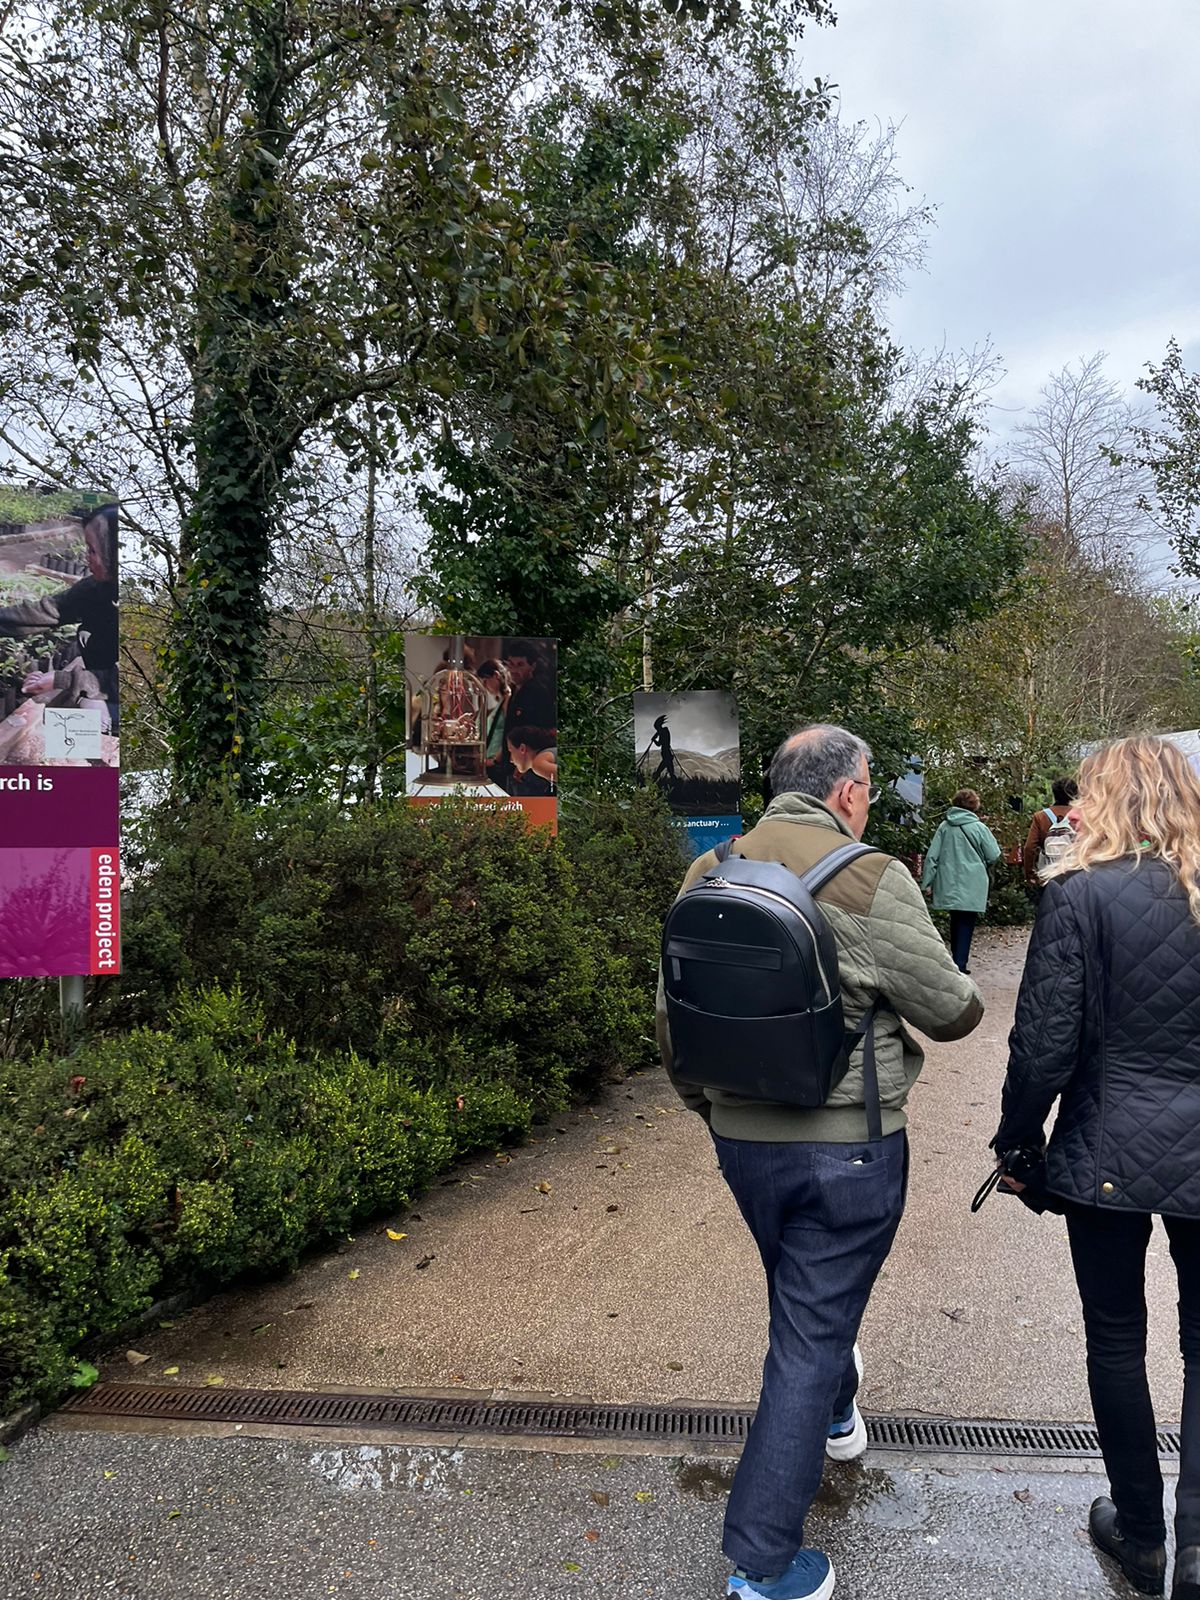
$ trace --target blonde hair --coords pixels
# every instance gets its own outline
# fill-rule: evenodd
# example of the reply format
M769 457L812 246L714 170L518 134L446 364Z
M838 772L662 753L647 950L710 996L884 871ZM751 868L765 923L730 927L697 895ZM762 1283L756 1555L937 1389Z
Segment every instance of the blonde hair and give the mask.
M1080 767L1077 804L1083 815L1078 837L1067 852L1041 875L1047 879L1078 869L1087 870L1106 862L1131 859L1136 866L1147 856L1163 860L1174 870L1187 894L1193 918L1200 923L1200 777L1176 746L1159 737L1146 735L1117 740L1088 755Z

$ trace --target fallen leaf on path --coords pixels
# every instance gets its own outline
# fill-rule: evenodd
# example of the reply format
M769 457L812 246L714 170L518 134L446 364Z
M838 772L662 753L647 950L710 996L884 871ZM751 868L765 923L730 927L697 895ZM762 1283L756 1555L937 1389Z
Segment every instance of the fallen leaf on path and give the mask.
M404 1241L408 1237L407 1233L397 1231L390 1228L386 1230L388 1239L397 1242Z
M582 1568L579 1563L571 1561L563 1561L563 1569L568 1572L580 1572Z
M206 1377L205 1382L206 1386L219 1387L225 1385L225 1378L221 1375L215 1374L211 1374Z
M605 1210L609 1213L614 1213L619 1211L619 1205L614 1203L607 1206Z
M297 1311L311 1309L315 1306L315 1300L310 1299L299 1302L293 1309Z
M533 1186L537 1191L548 1196L552 1191L552 1185L548 1182L544 1180Z
M252 1336L261 1337L274 1325L270 1322L266 1322L255 1326L251 1329Z
M680 1372L684 1370L682 1363L672 1361L667 1363L666 1364L666 1369L675 1372Z
M179 1374L180 1370L179 1366L169 1366L163 1370L165 1375L173 1376Z
M1030 1489L1024 1488L1014 1492L1014 1499L1019 1502L1024 1503L1028 1503L1032 1501L1033 1497Z
M610 1495L606 1492L593 1490L589 1496L596 1505L602 1508L608 1508L610 1504Z
M652 1502L655 1497L653 1492L649 1491L637 1491L634 1495L635 1502L644 1503Z
M590 1542L597 1542L600 1536L598 1530L586 1530L584 1537Z
M357 1280L360 1276L360 1269L354 1268L348 1274L348 1278L351 1282Z
M143 1364L151 1359L149 1355L138 1351L134 1349L128 1349L125 1354L125 1358L130 1365L137 1366Z
M172 1509L167 1515L167 1519L170 1520L175 1519L181 1516L181 1511L177 1509Z

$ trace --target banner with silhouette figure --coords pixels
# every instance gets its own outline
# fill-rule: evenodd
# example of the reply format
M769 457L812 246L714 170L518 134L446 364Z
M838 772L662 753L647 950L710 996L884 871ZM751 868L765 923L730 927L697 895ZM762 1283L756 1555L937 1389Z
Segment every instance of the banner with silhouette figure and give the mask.
M657 787L676 818L693 857L741 831L739 725L734 695L724 691L702 690L677 693L634 693L633 714L637 780L641 785Z
M118 507L106 494L41 491L0 485L0 977L114 974L120 970L119 899Z

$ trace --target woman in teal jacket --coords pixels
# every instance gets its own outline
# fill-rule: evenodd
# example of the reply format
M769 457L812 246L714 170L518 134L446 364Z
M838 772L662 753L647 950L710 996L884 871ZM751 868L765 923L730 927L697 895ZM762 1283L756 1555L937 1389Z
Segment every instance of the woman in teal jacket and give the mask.
M975 924L986 910L990 885L990 868L999 858L1002 850L990 831L978 816L980 801L977 792L961 789L955 796L944 822L939 826L926 855L921 887L932 899L933 909L949 911L951 954L960 971L969 972L968 962Z

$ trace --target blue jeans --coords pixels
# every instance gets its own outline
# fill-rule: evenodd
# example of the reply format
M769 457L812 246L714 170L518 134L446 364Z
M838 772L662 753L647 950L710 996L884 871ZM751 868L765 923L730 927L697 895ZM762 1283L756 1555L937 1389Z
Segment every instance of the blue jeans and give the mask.
M767 1277L771 1334L757 1413L730 1494L724 1530L725 1555L748 1572L770 1576L783 1572L803 1545L804 1521L821 1482L826 1437L833 1417L845 1414L858 1388L852 1349L875 1279L890 1250L904 1208L908 1161L907 1136L900 1130L877 1144L766 1143L714 1137L721 1169L760 1251Z

